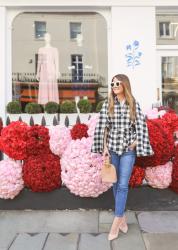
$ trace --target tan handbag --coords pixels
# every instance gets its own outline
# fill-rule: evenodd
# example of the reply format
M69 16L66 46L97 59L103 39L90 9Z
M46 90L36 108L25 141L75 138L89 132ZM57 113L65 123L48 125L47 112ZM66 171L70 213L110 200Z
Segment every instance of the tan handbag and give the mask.
M116 169L114 165L110 163L110 157L108 156L109 157L105 157L104 163L101 170L101 174L102 182L106 182L113 183L117 182L117 176Z

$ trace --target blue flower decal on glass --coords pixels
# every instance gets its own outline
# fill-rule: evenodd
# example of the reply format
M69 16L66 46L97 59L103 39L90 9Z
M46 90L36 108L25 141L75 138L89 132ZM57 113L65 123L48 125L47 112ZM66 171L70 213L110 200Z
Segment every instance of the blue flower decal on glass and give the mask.
M125 56L126 56L127 64L128 67L132 67L132 69L134 69L136 65L137 66L141 64L140 61L140 57L141 57L143 53L140 51L139 50L139 41L135 40L132 44L128 44L126 47L127 53Z

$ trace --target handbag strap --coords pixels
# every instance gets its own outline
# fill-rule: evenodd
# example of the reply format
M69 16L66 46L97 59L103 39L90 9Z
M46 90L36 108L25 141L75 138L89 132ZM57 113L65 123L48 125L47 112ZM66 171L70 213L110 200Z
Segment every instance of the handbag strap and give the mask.
M111 161L111 157L109 156L104 159L104 163L109 167L110 167Z

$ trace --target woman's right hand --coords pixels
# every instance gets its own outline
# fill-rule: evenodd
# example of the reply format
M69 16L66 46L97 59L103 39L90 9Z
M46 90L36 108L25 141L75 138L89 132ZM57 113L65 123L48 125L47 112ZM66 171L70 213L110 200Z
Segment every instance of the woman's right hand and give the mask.
M110 154L108 149L107 146L104 146L103 154L104 158L108 157L109 156L110 158Z

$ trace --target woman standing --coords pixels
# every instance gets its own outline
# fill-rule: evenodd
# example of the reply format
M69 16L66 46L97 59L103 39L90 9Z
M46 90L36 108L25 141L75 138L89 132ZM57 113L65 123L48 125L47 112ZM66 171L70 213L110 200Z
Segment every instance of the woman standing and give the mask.
M129 78L125 75L119 74L112 77L110 97L104 101L99 117L99 120L95 128L94 136L94 140L92 145L91 152L102 153L104 157L111 157L111 163L116 167L117 177L117 182L113 184L113 193L115 201L115 209L114 214L115 216L108 236L108 240L112 240L118 237L119 229L125 233L127 232L128 228L125 215L124 214L127 198L129 181L133 168L135 162L136 156L147 156L155 154L150 144L148 130L144 115L139 104L132 95Z

